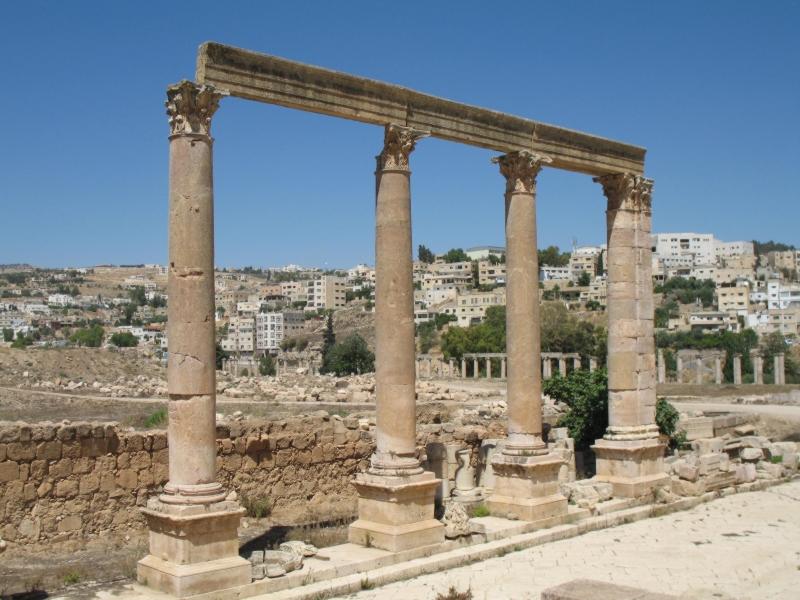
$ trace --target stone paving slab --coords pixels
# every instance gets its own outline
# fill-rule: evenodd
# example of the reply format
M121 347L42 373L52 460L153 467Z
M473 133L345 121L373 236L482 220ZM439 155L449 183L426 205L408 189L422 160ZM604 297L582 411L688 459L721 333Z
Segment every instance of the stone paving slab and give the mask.
M461 591L471 588L474 600L539 600L543 590L579 578L584 578L636 587L652 592L687 598L770 600L798 600L800 592L800 481L795 481L763 491L735 495L698 505L690 510L652 519L643 520L524 550L445 572L423 576L355 594L357 600L434 600L452 586Z

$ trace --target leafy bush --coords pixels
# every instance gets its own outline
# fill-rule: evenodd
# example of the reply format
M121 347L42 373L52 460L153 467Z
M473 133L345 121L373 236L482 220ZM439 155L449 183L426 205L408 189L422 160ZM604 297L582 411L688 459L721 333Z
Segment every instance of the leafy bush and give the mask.
M121 347L133 347L138 345L138 338L128 331L123 332L118 332L113 334L110 339L110 343L116 346Z
M93 347L100 347L104 338L105 332L102 326L98 325L95 325L89 329L81 329L70 336L70 341L76 343L80 346Z
M240 375L242 377L247 377L249 376L249 372L247 368L243 368L242 370L241 368Z
M334 345L324 356L320 370L321 374L334 373L338 376L346 374L360 374L374 372L375 368L374 364L375 356L364 339L356 333L352 333L345 341Z
M490 512L488 508L483 504L478 504L473 511L473 518L477 518L489 516Z
M577 451L587 449L598 439L602 438L608 425L608 378L606 368L600 368L591 373L586 369L575 370L569 373L567 377L562 377L557 373L552 377L543 381L543 392L555 400L566 403L569 407L567 414L558 421L558 427L567 427L570 437L574 438Z
M657 399L656 408L656 423L659 427L661 433L671 438L674 435L680 415L679 411L672 406L664 397Z
M14 337L14 333L13 329L5 328L1 331L3 331L3 336L4 342L9 342L13 341Z
M161 425L167 422L168 418L168 414L166 409L159 409L150 415L143 423L143 427L147 428L154 427Z
M252 498L243 491L240 496L240 504L246 511L246 515L251 518L259 519L267 517L271 514L271 503L269 498Z
M275 362L272 356L268 353L262 357L259 361L258 371L261 376L276 376L276 367Z
M309 344L309 340L306 338L302 338L297 341L296 348L298 352L301 352L305 350Z
M18 335L16 339L12 342L11 347L12 348L20 349L24 349L33 344L34 341L32 337L21 337Z
M215 355L216 369L221 371L223 361L229 357L229 352L223 350L219 342L216 342L215 347Z

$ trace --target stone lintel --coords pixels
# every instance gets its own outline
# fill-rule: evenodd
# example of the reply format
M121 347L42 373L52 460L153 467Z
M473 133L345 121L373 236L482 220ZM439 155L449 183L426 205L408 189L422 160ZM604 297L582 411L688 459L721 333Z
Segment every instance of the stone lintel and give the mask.
M644 169L644 148L518 117L487 109L454 102L398 86L212 42L207 42L199 47L196 77L198 82L226 88L232 96L384 126L389 123L430 131L433 137L503 152L527 151L552 157L551 167L595 175L614 173L642 174Z

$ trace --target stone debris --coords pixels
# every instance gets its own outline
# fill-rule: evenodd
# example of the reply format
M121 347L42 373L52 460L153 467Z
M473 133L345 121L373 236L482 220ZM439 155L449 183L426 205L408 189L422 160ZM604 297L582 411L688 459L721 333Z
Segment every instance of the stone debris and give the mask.
M309 557L314 556L318 553L318 549L314 546L301 541L288 541L280 544L280 550L286 552L291 552L302 557Z
M456 502L449 502L445 507L444 515L441 520L445 527L445 538L452 539L485 531L486 529L471 521L463 504Z
M571 504L576 505L580 508L594 509L597 504L604 501L609 500L613 497L613 485L605 482L600 482L593 479L587 479L578 481L561 483L560 488L561 494L566 497Z
M269 550L259 550L251 552L247 558L251 565L251 571L253 580L260 580L266 577L271 578L279 577L291 572L302 568L303 562L304 552L311 550L300 549L299 552L294 551L295 546L291 546L292 550L288 552L282 548L288 544L300 544L305 547L307 545L302 542L290 542L281 544L281 550L277 551ZM310 546L308 547L313 548L314 554L316 553L316 547Z

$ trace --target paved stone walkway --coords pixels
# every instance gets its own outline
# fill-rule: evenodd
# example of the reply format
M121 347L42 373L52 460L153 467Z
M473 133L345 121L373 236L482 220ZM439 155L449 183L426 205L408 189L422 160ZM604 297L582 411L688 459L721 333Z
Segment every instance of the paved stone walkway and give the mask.
M437 600L437 595L454 586L460 591L471 589L474 600L538 600L542 590L581 577L639 587L647 590L691 598L721 599L727 596L739 599L800 600L800 480L759 492L738 494L700 505L692 510L654 519L645 520L513 553L469 566L424 576L349 596L361 600Z

